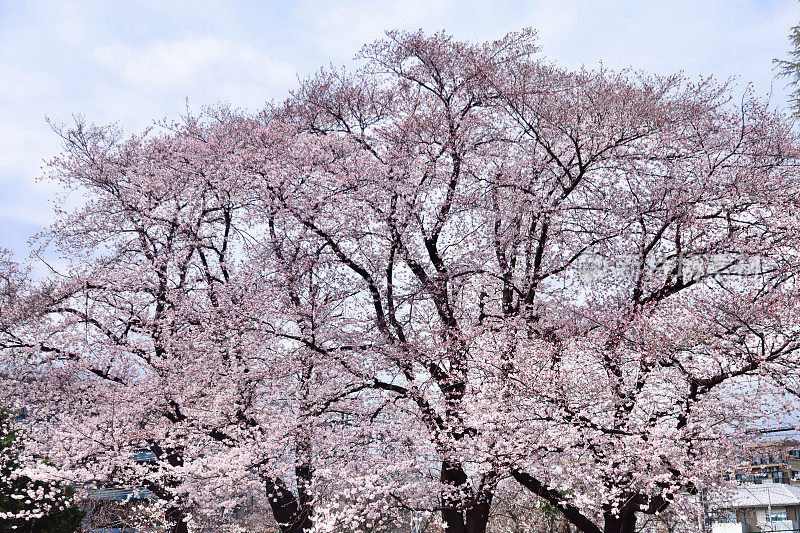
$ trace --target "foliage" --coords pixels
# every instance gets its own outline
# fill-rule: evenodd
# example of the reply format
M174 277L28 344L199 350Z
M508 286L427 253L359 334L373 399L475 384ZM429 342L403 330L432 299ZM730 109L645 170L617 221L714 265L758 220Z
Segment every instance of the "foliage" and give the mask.
M789 38L791 48L789 52L789 59L782 60L776 59L774 61L782 76L790 79L790 84L796 88L791 101L796 114L800 114L800 89L797 84L800 84L800 24L794 26L790 29Z

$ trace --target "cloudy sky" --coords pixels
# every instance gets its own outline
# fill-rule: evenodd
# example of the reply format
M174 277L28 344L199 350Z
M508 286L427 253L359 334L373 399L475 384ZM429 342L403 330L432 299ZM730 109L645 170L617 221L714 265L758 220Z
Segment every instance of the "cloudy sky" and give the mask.
M784 81L774 79L772 59L786 55L788 29L800 19L800 9L794 0L706 0L632 1L583 0L471 1L424 0L382 1L302 1L220 2L209 0L55 2L0 0L0 248L9 248L21 259L27 255L27 239L49 223L53 187L37 181L43 162L59 151L59 140L46 123L46 117L60 124L79 114L94 123L116 122L128 132L135 132L164 117L177 117L188 104L193 109L223 101L236 107L255 109L268 100L283 98L297 81L323 65L349 63L362 44L380 37L387 28L445 30L461 39L488 40L527 26L538 29L543 56L567 67L628 67L661 73L712 74L722 78L736 76L741 91L749 83L779 106L785 106L787 91Z

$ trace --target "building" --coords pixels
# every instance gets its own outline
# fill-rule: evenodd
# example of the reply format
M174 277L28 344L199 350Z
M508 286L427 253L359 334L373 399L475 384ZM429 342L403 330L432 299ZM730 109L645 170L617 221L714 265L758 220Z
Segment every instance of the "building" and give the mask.
M712 533L746 533L767 532L800 533L800 487L779 483L741 484L740 485L710 501L712 528Z
M745 457L736 468L725 476L726 480L732 480L750 484L776 483L800 486L800 441L787 438L786 439L753 442L745 445Z

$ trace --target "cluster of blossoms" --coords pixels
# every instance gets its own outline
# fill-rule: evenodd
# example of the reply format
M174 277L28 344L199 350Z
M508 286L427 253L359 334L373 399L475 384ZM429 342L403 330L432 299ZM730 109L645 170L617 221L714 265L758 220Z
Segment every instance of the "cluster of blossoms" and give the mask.
M24 440L25 430L8 411L0 411L0 528L4 531L45 529L59 523L77 525L81 513L74 508L73 491L59 476L55 468L27 451Z

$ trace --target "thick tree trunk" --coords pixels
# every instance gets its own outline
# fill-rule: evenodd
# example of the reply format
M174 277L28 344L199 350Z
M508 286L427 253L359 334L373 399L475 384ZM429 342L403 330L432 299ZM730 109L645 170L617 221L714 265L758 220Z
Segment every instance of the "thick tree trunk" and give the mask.
M444 493L442 496L442 518L447 528L447 533L466 533L462 503L462 495L456 494ZM446 460L442 462L440 477L440 481L456 490L463 488L467 480L466 475L462 468L457 463Z
M480 501L476 503L465 512L466 518L466 533L485 533L487 528L491 503L491 497L488 497L488 501Z
M296 521L300 528L297 532L307 531L311 528L312 522L313 505L312 482L313 475L312 458L312 448L310 435L307 429L303 428L303 432L297 437L296 452L298 463L295 468L295 477L297 485L297 498L299 513Z
M450 461L442 461L440 480L459 492L456 494L442 493L442 518L446 525L448 533L485 533L487 528L493 492L490 490L475 497L469 495L467 476L460 464Z
M185 520L186 516L184 510L180 508L172 507L166 511L166 517L168 524L168 533L188 533L188 526Z
M291 491L278 479L268 479L266 483L266 488L269 502L274 518L279 525L281 533L302 533L311 529L311 504L302 505Z
M635 533L636 517L636 513L629 511L623 511L617 516L608 512L604 514L604 533Z

